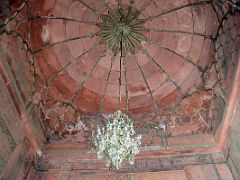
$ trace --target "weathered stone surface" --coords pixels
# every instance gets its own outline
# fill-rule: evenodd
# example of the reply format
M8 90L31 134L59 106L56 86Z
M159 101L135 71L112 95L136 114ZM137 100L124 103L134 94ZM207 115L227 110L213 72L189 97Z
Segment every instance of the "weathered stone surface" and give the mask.
M5 121L0 117L0 150L0 161L1 159L0 168L0 174L1 174L7 163L12 153L16 146L16 143L7 127Z
M47 172L43 174L43 173L38 174L38 179L48 180L52 180L72 178L79 178L85 180L99 179L102 180L126 180L130 179L135 180L145 180L149 179L170 180L184 180L191 179L195 180L210 179L215 180L224 179L233 180L233 178L226 164L222 163L215 165L210 164L208 165L203 165L187 166L186 168L179 170L170 171L150 172L138 172L132 173L128 172L122 173L118 173L110 171L106 171L105 173L88 172L90 173L84 172L63 172L65 173L57 172Z

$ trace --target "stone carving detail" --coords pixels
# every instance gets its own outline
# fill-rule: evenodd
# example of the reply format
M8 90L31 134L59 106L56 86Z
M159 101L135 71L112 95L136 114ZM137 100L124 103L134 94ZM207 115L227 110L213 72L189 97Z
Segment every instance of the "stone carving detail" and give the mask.
M61 103L46 103L45 105L41 104L41 108L42 120L43 126L47 128L45 129L47 142L56 143L57 141L62 142L76 142L80 143L88 141L91 141L91 132L89 132L95 129L93 128L89 129L88 126L90 126L90 121L88 117L79 114L73 109L69 106L65 105ZM95 124L94 127L96 127Z
M126 56L126 53L129 52L133 54L135 54L136 50L137 49L141 47L141 42L142 40L146 40L146 37L142 34L148 30L142 25L146 22L146 21L139 18L140 14L140 11L135 10L135 12L131 6L127 7L129 8L118 7L117 9L110 9L108 10L108 14L106 16L105 14L101 15L102 22L96 25L101 29L97 34L97 35L101 37L101 43L105 43L109 49L111 49L114 53L114 55L117 55L120 51L122 55L122 56Z

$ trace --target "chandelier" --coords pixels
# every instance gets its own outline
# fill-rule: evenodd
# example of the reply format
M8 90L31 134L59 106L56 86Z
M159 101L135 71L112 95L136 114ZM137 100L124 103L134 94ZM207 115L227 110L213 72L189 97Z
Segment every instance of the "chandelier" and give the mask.
M134 156L138 154L140 150L139 151L139 147L141 143L141 135L135 135L135 132L133 128L133 123L131 119L125 114L123 114L119 109L117 112L111 115L110 114L109 120L107 125L102 128L97 127L97 133L96 137L95 142L94 141L97 150L97 154L98 158L106 160L105 161L107 166L109 167L113 166L117 168L117 169L121 168L125 159L128 160L129 164L133 165L134 163Z

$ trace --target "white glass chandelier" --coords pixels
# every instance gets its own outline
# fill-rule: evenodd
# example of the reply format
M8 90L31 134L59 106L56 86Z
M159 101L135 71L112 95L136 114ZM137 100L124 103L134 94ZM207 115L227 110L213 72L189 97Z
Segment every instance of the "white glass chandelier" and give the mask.
M97 133L95 141L95 144L97 152L98 158L105 160L106 164L108 167L113 166L117 168L118 169L122 167L124 160L128 160L129 164L133 165L134 163L134 156L138 154L140 150L139 151L139 147L141 143L141 135L136 136L133 127L133 123L131 119L125 114L123 114L119 109L117 112L111 115L110 116L108 124L102 128L97 127Z

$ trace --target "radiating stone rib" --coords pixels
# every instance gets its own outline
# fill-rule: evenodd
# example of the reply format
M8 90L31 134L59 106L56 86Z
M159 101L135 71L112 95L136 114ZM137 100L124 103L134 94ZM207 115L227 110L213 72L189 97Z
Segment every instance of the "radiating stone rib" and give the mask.
M107 50L106 49L103 53L103 55L101 55L93 66L87 74L85 78L84 78L80 84L80 85L77 90L73 93L73 95L71 99L72 104L73 103L77 95L80 91L83 85L91 75L92 73L95 69L97 65L102 59L102 58L106 56L106 54Z
M110 69L108 73L107 79L106 79L104 87L104 91L101 97L100 101L98 114L100 114L103 109L102 104L106 93L107 87L110 77L112 71L113 63L115 62L116 58L116 56L114 56L111 58Z
M91 7L82 0L77 0L77 1L89 9L96 15L98 16L99 14L99 12L95 9Z
M154 58L150 56L146 49L144 49L142 50L146 57L149 59L159 68L160 72L161 72L166 75L168 81L172 82L176 87L183 96L183 93L180 87L181 86L177 84L171 77L164 69L162 66L158 64Z
M58 20L69 21L71 22L82 23L91 25L95 25L95 22L80 20L70 18L58 16L31 16L27 18L30 20L34 20L43 19Z
M57 77L59 73L60 73L64 70L70 65L73 63L79 58L90 52L92 50L98 47L99 45L94 44L92 47L85 51L77 57L76 58L72 58L69 62L66 62L68 63L56 71L55 72L47 81L47 87L53 80L53 79Z
M157 100L155 100L149 85L147 81L147 79L141 67L138 62L139 61L134 58L134 60L136 63L140 71L143 78L145 84L148 90L149 95L150 93L151 100L152 100L156 115L158 113L159 109L159 107L156 101Z
M186 57L184 57L184 56L169 48L164 46L159 45L159 44L154 41L145 41L148 42L150 44L157 46L159 48L163 49L172 53L182 58L184 62L186 62L192 64L198 71L202 73L203 71L203 69L196 63L192 60Z
M149 28L149 32L163 32L172 33L187 34L197 36L201 36L205 38L213 40L212 39L214 38L210 36L205 34L195 32L191 32L178 30L174 30L160 29L151 28L150 30Z
M193 6L197 6L205 4L205 2L200 2L202 1L198 2L197 2L184 5L168 10L166 10L164 11L159 13L159 14L152 16L148 16L146 20L146 21L150 21L158 17L169 13L183 9L187 7Z
M78 40L86 38L92 38L97 35L94 33L89 33L88 35L80 36L72 38L66 39L62 41L55 42L51 44L49 44L38 49L33 52L35 54L47 48L49 48L61 43L69 42L71 41Z

